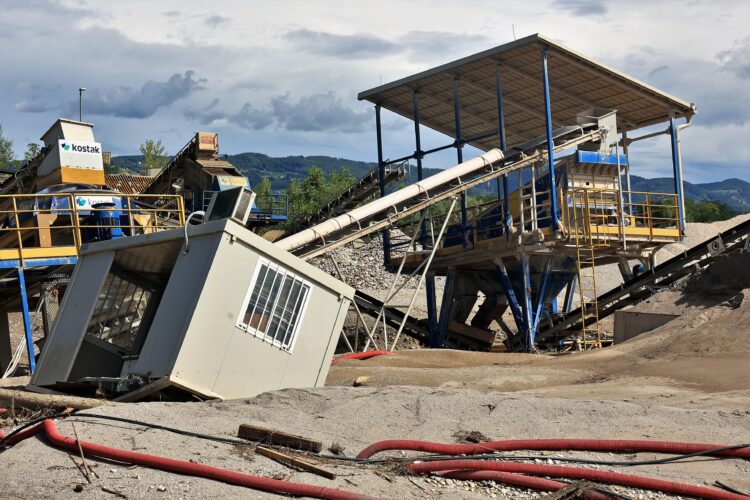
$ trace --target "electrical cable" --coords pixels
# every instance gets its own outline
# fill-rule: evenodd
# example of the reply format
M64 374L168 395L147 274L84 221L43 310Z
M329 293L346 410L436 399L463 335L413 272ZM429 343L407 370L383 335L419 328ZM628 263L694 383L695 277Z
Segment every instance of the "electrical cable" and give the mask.
M750 497L750 494L746 493L726 484L718 480L717 480L713 483L717 486L733 493L734 493L748 497Z

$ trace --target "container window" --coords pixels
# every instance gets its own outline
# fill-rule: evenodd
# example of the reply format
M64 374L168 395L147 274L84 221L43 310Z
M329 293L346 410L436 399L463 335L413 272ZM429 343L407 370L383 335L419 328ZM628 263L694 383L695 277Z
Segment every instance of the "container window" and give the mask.
M243 312L238 320L238 327L259 338L289 352L292 348L296 337L299 324L304 314L311 287L311 284L282 267L262 259L257 269L246 298Z
M110 272L105 281L99 293L98 299L87 328L87 335L110 344L130 354L137 353L140 347L139 341L147 329L152 318L151 310L153 309L152 299L158 299L160 294L155 294L154 290L125 276Z

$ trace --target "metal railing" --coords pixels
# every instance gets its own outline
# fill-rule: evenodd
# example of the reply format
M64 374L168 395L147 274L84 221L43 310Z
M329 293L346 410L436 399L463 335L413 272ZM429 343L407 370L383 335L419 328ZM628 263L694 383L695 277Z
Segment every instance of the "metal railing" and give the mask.
M255 200L256 209L251 212L250 217L257 216L288 216L288 198L286 194L280 193L272 193L269 195L258 195Z
M183 227L185 222L183 201L180 195L156 195L76 192L61 193L0 195L0 260L18 260L21 266L26 259L65 257L75 257L84 243L157 232L162 230Z
M562 221L572 239L574 230L581 232L580 236L601 244L614 239L619 240L631 239L644 240L677 240L681 239L678 201L677 194L621 191L613 189L571 188L567 192Z

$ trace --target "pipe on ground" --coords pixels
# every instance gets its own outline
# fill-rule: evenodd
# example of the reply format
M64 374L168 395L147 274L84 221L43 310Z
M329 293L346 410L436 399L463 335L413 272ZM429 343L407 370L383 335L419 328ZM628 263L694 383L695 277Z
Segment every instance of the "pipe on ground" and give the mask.
M360 459L365 459L383 451L394 450L404 450L417 451L443 455L466 455L487 453L496 451L539 450L551 451L556 450L600 451L609 452L648 452L674 454L686 454L711 450L724 447L724 445L665 441L635 440L575 439L525 439L523 440L511 440L491 441L472 444L458 444L440 443L412 440L387 440L376 442L364 449L356 457ZM741 458L750 458L750 447L712 453L712 455L729 456Z
M367 359L378 356L385 355L390 355L395 354L389 351L377 350L373 350L373 351L350 353L339 356L332 359L331 365L335 365L340 361L344 359L357 359L362 360Z
M630 487L653 490L671 494L716 500L747 500L747 497L722 490L658 479L615 472L583 468L511 462L503 462L487 460L451 460L414 463L410 465L410 471L420 474L443 471L470 470L497 471L563 478L594 481Z
M509 485L544 491L557 491L569 485L561 482L548 479L500 471L478 470L453 470L439 474L443 477L461 480L484 481L492 481ZM586 491L582 496L587 500L607 500L611 498L609 495L593 491Z
M317 498L349 500L371 499L369 496L337 489L255 476L210 466L146 454L133 452L82 441L61 435L50 418L11 437L7 444L13 444L43 432L50 443L58 447L70 450L78 455L80 446L84 455L133 464L180 474L206 478L231 484L280 494L295 495Z

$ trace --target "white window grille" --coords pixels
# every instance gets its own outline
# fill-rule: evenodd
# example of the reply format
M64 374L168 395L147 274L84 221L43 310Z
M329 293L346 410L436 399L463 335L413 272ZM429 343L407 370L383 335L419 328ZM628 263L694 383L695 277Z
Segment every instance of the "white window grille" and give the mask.
M267 260L261 259L247 293L237 326L247 332L286 351L291 352L299 326L304 315L312 284L282 267Z

